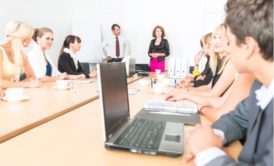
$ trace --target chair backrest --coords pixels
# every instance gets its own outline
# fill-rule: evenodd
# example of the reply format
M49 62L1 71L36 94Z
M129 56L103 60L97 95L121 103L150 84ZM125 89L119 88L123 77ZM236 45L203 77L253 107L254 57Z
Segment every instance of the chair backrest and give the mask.
M84 73L88 75L90 72L90 68L89 63L80 63L80 64L82 67L84 71Z

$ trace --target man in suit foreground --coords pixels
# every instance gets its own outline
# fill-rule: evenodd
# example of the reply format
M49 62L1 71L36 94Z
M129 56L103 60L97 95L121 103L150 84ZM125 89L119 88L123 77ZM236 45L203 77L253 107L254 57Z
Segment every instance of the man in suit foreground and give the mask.
M255 81L249 97L244 100L238 105L234 111L223 116L211 126L204 126L198 125L191 133L188 142L190 148L190 152L184 156L183 163L195 157L195 164L198 166L204 165L209 166L221 166L248 165L273 166L273 98L274 94L273 47L273 0L228 0L227 5L227 15L225 20L226 28L226 33L229 43L230 50L229 55L232 62L239 73L251 73L258 80ZM226 145L235 140L243 139L242 138L246 139L237 162L226 155L221 149L223 145Z

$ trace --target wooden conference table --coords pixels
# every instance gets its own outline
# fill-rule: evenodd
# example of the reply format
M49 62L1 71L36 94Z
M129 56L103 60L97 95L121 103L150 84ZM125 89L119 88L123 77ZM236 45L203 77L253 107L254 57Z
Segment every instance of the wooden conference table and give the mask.
M158 155L154 156L142 154L137 154L119 150L109 150L105 149L103 140L102 125L99 100L94 100L66 114L41 125L0 144L0 166L32 166L36 165L43 166L73 166L77 165L86 166L94 165L99 166L124 166L122 165L138 166L143 165L154 166L181 166L182 157L171 157ZM139 91L134 95L129 95L130 109L131 116L133 116L142 108L144 100L151 99L161 99L165 96L150 92L150 81L141 79L129 85L129 89L138 89ZM238 158L237 157L241 148L240 142L234 142L224 150L234 158ZM189 126L185 126L185 138L193 127ZM211 123L206 118L201 117L203 125ZM188 146L186 144L183 151L188 152ZM68 102L71 100L67 98ZM192 165L190 163L186 165Z
M18 102L11 102L0 100L0 143L20 134L39 125L49 121L66 113L71 111L92 101L98 99L97 84L97 80L91 80L90 79L91 83L80 83L79 89L79 93L75 94L72 89L66 90L61 90L55 89L55 83L49 83L43 84L42 88L31 88L25 89L25 95L29 97L29 100ZM133 82L141 78L136 76L128 78L128 83Z

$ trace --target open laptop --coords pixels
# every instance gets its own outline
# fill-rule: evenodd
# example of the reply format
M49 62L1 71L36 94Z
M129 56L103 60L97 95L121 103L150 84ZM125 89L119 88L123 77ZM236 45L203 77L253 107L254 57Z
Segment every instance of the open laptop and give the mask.
M149 154L162 154L172 156L177 156L183 154L183 123L171 122L162 118L153 118L153 116L147 119L146 114L144 110L141 115L138 113L132 120L130 117L127 82L126 74L125 63L109 63L105 64L97 64L98 78L101 109L103 121L105 148L115 148L127 150L133 152Z
M139 71L150 72L150 68L148 64L138 64L134 65L136 66L136 71L139 72Z
M150 72L150 68L148 64L135 64L136 72L138 76L149 76Z

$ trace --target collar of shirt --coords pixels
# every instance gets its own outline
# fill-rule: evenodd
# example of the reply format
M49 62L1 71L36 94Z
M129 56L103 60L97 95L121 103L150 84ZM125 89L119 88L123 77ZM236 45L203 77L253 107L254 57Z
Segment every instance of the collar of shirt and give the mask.
M77 63L79 59L78 59L77 55L73 53L70 49L66 48L64 48L64 52L67 53L69 53L73 60L75 64L76 67L77 65Z
M68 53L73 57L75 57L77 55L73 53L70 49L66 48L64 48L64 52L67 53Z
M121 35L117 36L115 35L111 35L113 36L111 40L116 42L116 36L118 38L119 42L122 42L123 41L123 37Z
M115 36L117 35L112 34L113 37L114 35L114 38L118 37L118 38L122 35Z
M269 103L270 103L273 98L274 94L273 91L274 93L274 79L272 79L271 84L268 86L263 85L261 88L256 91L255 90L256 95L256 99L258 100L257 104L262 110L266 108Z

